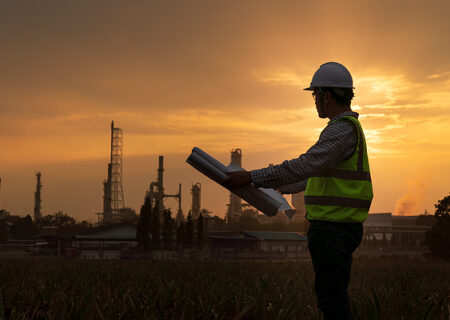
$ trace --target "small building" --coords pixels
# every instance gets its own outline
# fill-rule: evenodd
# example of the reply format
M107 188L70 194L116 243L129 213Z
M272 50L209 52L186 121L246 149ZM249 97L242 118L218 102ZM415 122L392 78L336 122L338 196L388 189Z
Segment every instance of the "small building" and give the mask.
M392 213L388 212L389 213L377 213L369 214L367 218L364 222L364 226L367 227L389 227L393 225L392 218Z
M428 250L425 244L425 233L432 228L429 226L417 226L416 223L418 216L395 216L390 213L377 213L369 214L364 224L364 233L363 240L357 251L361 254L385 254L408 255L414 256L426 253Z
M419 215L402 216L398 215L399 216L393 216L392 219L392 225L395 226L417 226L416 222L419 217Z
M72 248L77 249L77 254L80 259L117 259L122 258L125 253L129 252L138 247L138 243L136 237L137 229L135 225L129 224L118 224L116 225L108 225L100 227L92 233L84 235L75 235L72 241Z
M307 238L302 234L295 232L281 232L259 231L244 231L240 232L224 232L213 234L209 236L212 254L218 259L278 259L282 260L291 259L295 259L307 256Z

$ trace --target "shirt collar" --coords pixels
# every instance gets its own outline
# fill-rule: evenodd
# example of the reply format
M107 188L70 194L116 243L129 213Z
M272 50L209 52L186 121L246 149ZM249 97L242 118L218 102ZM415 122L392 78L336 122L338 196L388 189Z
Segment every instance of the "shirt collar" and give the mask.
M359 117L359 114L356 112L350 111L346 111L337 115L331 119L330 120L328 123L332 123L331 122L339 119L345 116L351 116L357 118Z

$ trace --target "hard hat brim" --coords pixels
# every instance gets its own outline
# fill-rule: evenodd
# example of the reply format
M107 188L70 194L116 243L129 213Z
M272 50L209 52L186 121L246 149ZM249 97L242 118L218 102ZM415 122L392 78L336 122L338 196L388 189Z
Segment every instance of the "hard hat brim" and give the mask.
M355 87L351 86L352 87L348 86L331 85L325 85L321 86L311 86L303 89L303 90L310 91L314 91L315 88L325 87L332 88L350 89L355 89Z

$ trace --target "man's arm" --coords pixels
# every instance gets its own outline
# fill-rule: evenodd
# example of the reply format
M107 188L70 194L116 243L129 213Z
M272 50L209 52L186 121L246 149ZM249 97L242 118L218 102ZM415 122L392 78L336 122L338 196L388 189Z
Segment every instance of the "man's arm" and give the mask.
M277 190L283 194L290 194L297 193L303 191L305 191L307 182L307 180L300 181L302 182L286 185L284 185L276 188L276 190Z
M251 180L255 187L280 188L283 186L297 183L305 181L310 177L325 172L336 165L339 162L351 156L355 152L357 141L357 132L355 126L348 121L337 121L327 126L322 132L318 141L305 153L295 159L283 161L283 163L265 168L250 171Z

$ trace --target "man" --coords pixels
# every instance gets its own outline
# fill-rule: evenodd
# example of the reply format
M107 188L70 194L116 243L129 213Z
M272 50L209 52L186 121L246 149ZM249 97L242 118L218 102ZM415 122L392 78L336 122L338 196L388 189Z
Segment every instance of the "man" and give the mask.
M229 174L225 182L228 187L239 187L253 183L254 187L274 188L283 193L295 193L305 190L306 217L310 223L308 234L308 245L315 273L315 289L319 308L324 314L325 320L352 319L347 291L350 278L352 255L362 240L363 228L362 223L367 217L373 195L365 137L358 119L359 115L351 110L351 101L354 95L352 75L344 66L335 62L329 62L320 66L313 77L310 86L304 90L312 91L319 118L330 118L328 124L322 132L318 141L305 153L296 158L277 165L257 170L234 172Z

